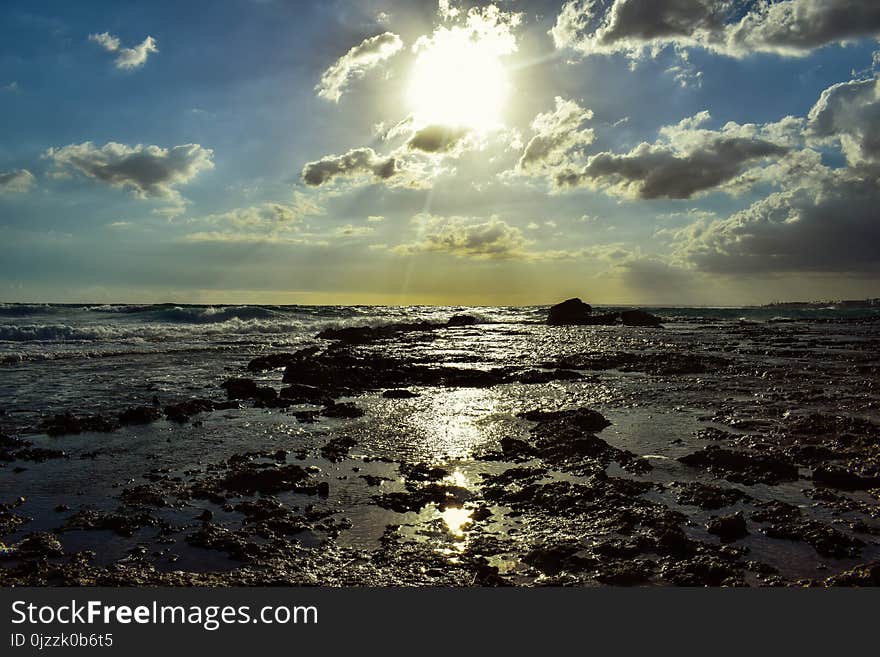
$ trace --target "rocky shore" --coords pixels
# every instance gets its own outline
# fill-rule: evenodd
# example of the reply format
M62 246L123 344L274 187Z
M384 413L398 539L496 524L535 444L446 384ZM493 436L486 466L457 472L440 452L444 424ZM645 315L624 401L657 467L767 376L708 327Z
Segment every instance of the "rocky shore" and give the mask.
M0 415L0 474L9 493L0 506L0 585L521 585L880 586L880 379L877 374L880 331L875 324L835 327L751 325L676 333L660 317L637 309L594 314L590 305L573 298L550 308L543 326L493 325L463 313L444 321L326 328L306 348L243 355L236 370L210 384L215 394L193 397L183 390L104 413L85 408L45 413L38 423L19 427ZM52 474L91 468L113 483L103 504L82 491L51 489ZM102 554L89 535L106 541L117 552Z

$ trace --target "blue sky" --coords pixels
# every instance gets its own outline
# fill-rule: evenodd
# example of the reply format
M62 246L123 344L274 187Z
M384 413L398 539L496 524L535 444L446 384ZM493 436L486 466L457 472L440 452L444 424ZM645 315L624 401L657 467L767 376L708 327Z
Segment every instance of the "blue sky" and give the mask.
M876 206L880 162L880 95L877 90L880 11L868 0L785 0L776 3L643 0L459 2L301 2L230 0L223 2L4 2L0 14L0 298L9 301L165 301L323 303L548 303L573 294L601 303L760 303L776 299L880 296Z

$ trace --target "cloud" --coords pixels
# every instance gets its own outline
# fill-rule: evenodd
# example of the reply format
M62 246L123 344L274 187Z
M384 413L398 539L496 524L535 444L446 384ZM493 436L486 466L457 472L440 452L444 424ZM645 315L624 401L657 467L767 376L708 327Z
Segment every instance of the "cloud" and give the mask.
M587 55L623 52L635 56L649 49L654 50L668 46L704 48L720 54L740 58L755 53L771 53L782 56L800 56L827 45L880 35L880 5L874 0L783 0L776 2L756 2L752 0L615 0L608 2L593 0L569 0L563 7L551 32L557 48L569 48Z
M267 242L289 244L319 244L312 239L314 235L303 232L303 217L323 215L326 211L301 192L296 192L290 203L269 201L250 206L232 209L225 212L187 219L186 224L203 226L205 230L194 231L182 237L183 241L192 242L221 242L254 243Z
M223 213L205 216L201 221L217 224L232 226L242 228L250 228L277 229L299 222L304 214L296 207L280 203L267 202L254 206L234 209Z
M352 48L325 71L315 89L318 96L334 102L338 102L343 92L351 81L362 77L369 71L399 52L403 47L403 42L398 35L390 32L385 33L368 38Z
M0 195L4 194L23 193L29 191L37 181L31 172L25 169L18 169L10 171L0 171Z
M880 273L880 260L877 256L877 246L880 242L880 224L877 220L877 208L880 204L880 181L876 175L858 176L849 171L838 171L829 174L821 184L802 187L775 193L726 219L705 224L698 223L682 232L679 241L679 255L700 270L716 273L819 272L839 273Z
M576 102L557 96L555 100L555 109L549 112L538 114L531 125L535 134L528 142L517 166L523 171L534 171L549 167L556 167L564 162L566 154L572 150L591 144L594 139L594 131L590 129L581 129L582 124L593 118L593 112L580 106Z
M378 180L389 180L400 173L395 156L379 157L371 147L353 149L342 155L329 155L319 160L307 163L302 170L302 178L307 185L318 186L331 182L336 177L370 176Z
M774 53L786 56L799 56L826 45L880 35L880 5L874 0L790 0L771 4L756 4L740 21L727 26L724 33L726 49L732 54L744 56L753 51Z
M200 231L183 235L179 241L193 243L211 243L250 244L265 243L295 245L327 245L321 242L313 242L305 238L274 233L235 232L223 231Z
M854 80L834 85L822 92L819 99L808 114L808 129L811 136L820 139L840 141L842 151L851 166L880 163L880 78L863 80Z
M347 224L337 228L335 231L335 236L342 238L353 238L365 236L373 233L375 229L371 226L356 226L351 224Z
M65 174L73 171L112 186L131 190L137 198L159 198L180 199L175 187L189 182L202 171L213 168L213 151L196 144L185 144L167 148L151 145L141 145L131 146L110 142L99 148L90 141L57 148L50 148L43 156L53 162L59 174Z
M413 220L419 230L419 237L417 241L396 246L391 250L400 255L410 255L421 252L434 252L447 253L459 257L500 260L509 259L523 259L528 257L526 250L527 241L519 229L494 216L485 220L465 217L443 217L431 215L418 215Z
M560 171L555 178L560 187L587 185L604 189L617 195L648 199L661 198L686 199L735 181L737 177L770 158L779 158L789 153L795 138L793 134L800 125L797 120L787 118L777 123L763 126L728 123L719 132L698 127L710 118L708 112L702 112L675 125L661 128L659 141L652 144L643 142L627 153L621 154L605 152L591 156L583 168ZM729 186L726 191L734 191L736 186Z
M407 145L410 149L419 150L430 153L447 153L456 147L469 132L469 129L462 127L449 127L442 125L429 125L414 132Z
M89 40L96 43L107 51L116 53L115 65L117 69L128 70L142 67L146 62L150 53L158 53L157 42L153 37L148 36L139 44L131 48L123 48L119 39L107 32L89 35Z

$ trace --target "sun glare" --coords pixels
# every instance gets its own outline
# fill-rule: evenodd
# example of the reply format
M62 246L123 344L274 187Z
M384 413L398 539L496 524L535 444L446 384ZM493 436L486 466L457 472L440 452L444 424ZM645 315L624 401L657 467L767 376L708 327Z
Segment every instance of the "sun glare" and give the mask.
M500 58L498 45L490 38L476 38L466 31L447 30L437 34L432 41L420 49L413 70L408 90L408 102L416 124L421 126L436 125L465 128L479 132L484 132L500 127L509 89L508 77Z

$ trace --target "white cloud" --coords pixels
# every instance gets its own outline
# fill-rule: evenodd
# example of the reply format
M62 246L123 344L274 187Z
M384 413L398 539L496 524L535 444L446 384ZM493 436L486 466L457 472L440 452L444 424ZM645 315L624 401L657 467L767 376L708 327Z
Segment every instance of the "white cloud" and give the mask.
M27 192L34 186L36 180L32 173L26 169L19 169L10 171L0 171L0 195L5 194L15 194Z
M555 100L555 108L551 111L538 114L531 124L534 135L529 141L517 165L523 171L536 171L548 168L555 168L565 163L566 157L572 150L581 148L592 143L594 139L594 130L587 128L581 129L582 124L593 118L593 112L589 109L583 108L576 102L557 96Z
M485 219L462 217L445 217L430 215L418 215L413 220L419 234L418 239L413 242L396 246L392 250L399 255L409 255L420 252L443 252L459 257L467 257L479 259L522 259L527 257L526 249L527 241L520 230L495 216Z
M359 44L353 47L326 70L323 74L315 90L319 97L335 102L339 101L343 92L351 81L362 77L369 71L389 59L403 48L403 42L398 35L390 32L385 33L368 38Z
M836 140L840 142L842 150L850 165L880 164L880 78L856 80L834 85L823 91L819 99L808 115L810 135L817 138Z
M89 35L89 40L94 42L109 52L116 53L115 65L117 69L128 70L142 67L146 62L150 54L158 52L157 43L153 37L147 36L141 43L130 48L121 47L121 43L118 37L114 36L107 32Z

